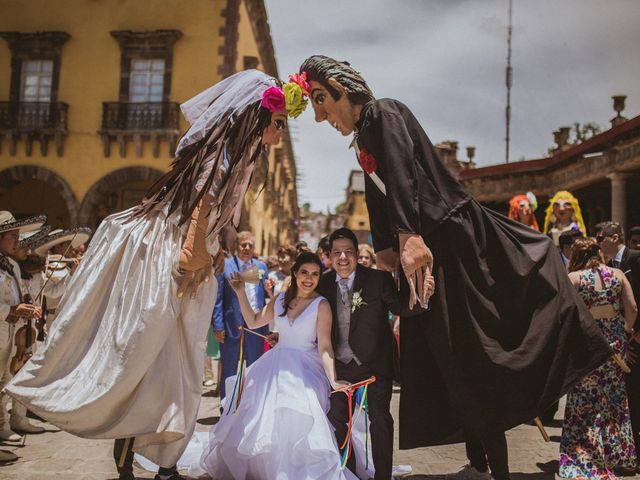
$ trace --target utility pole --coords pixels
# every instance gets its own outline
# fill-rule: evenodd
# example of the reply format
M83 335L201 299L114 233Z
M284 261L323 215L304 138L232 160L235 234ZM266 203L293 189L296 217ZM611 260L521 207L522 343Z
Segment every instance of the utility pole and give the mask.
M506 136L505 140L506 144L506 151L505 153L506 163L509 163L510 132L511 106L510 96L512 84L511 50L512 32L512 0L509 0L509 13L508 36L508 49L506 73L507 101L505 113L506 127Z

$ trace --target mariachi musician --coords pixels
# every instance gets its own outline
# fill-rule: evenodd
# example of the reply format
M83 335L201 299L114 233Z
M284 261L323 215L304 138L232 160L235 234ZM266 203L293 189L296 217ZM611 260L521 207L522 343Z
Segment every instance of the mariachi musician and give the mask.
M26 417L26 409L17 403L14 404L9 422L7 422L6 405L7 397L2 391L6 383L11 377L10 366L16 328L16 323L19 327L24 319L31 319L41 316L41 310L36 306L23 302L20 281L20 270L17 264L10 256L15 254L20 234L39 229L46 221L45 215L16 220L9 211L0 211L0 408L0 440L14 442L22 439L13 431L19 431L29 433L35 433L43 430L29 423ZM17 459L15 455L0 451L0 463Z
M79 259L71 256L72 250L87 242L92 232L89 228L76 228L65 230L59 229L52 231L43 239L34 246L33 253L45 258L45 275L48 280L44 292L44 300L46 307L46 332L50 329L56 315L56 310L72 275L79 263Z
M43 240L51 230L51 226L45 225L41 229L21 234L16 251L11 257L19 264L21 276L21 287L23 295L23 301L26 296L33 301L36 306L42 308L44 299L43 292L45 284L45 259L32 252L34 246ZM35 321L35 326L38 332L37 340L44 341L44 315ZM35 345L32 352L32 354L35 350Z

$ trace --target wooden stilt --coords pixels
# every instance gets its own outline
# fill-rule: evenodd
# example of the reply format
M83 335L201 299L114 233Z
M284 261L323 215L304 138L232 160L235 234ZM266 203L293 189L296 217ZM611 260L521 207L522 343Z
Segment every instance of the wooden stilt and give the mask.
M628 366L620 354L616 353L612 354L612 358L618 365L623 371L625 373L630 373L631 371L630 367Z
M118 468L122 468L124 466L131 441L133 439L129 438L126 438L123 445L123 449L122 449L118 463Z
M545 442L550 442L550 438L540 418L535 416L534 421L537 427Z

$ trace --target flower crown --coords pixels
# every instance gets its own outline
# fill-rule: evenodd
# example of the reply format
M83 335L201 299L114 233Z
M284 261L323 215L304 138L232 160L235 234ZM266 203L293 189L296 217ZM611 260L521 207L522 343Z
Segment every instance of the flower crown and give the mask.
M306 79L306 71L301 74L290 75L288 83L284 84L282 88L275 86L269 87L263 94L261 102L261 106L267 109L273 113L277 112L286 111L289 116L296 119L307 107L309 94L309 85Z

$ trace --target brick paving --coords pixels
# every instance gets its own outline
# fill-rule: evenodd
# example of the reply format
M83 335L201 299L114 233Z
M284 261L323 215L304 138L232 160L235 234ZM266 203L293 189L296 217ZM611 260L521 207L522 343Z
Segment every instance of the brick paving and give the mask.
M112 441L82 439L55 429L47 424L42 424L50 430L43 434L27 436L25 445L12 447L5 444L0 448L13 451L20 457L17 462L0 467L0 480L44 480L48 479L73 480L116 480L117 476L112 458ZM522 425L507 433L509 447L510 465L513 480L553 480L557 466L558 448L561 431L560 421L556 420L553 426L546 428L552 441L545 444L535 426ZM411 464L414 473L407 478L413 480L441 480L445 474L457 471L466 461L464 445L451 445L400 451L396 449L394 455L394 464ZM220 400L211 396L211 389L205 389L197 427L197 431L207 431L216 419ZM135 473L139 479L152 479L155 474L136 468ZM395 392L393 396L392 410L395 418L397 412L399 393Z

